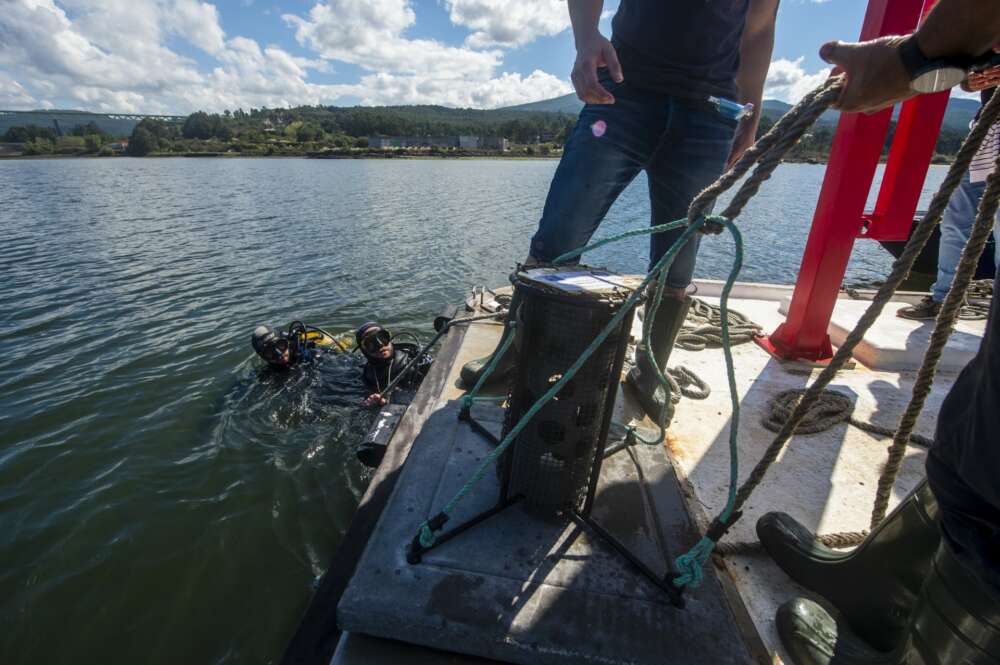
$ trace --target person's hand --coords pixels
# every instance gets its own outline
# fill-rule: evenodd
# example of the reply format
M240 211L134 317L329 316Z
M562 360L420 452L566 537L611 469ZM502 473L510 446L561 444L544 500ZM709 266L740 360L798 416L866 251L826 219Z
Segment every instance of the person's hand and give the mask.
M619 83L623 81L622 70L614 47L609 40L596 31L592 35L577 40L577 55L571 75L571 79L577 95L583 102L595 104L613 104L615 100L613 95L599 83L597 76L597 68L607 67L613 80Z
M366 398L363 402L364 407L384 406L387 402L386 398L381 395L377 393L373 393Z
M727 171L738 161L745 151L751 147L755 141L758 122L752 117L743 117L739 123L735 131L734 137L730 153L725 168ZM754 115L759 112L755 108Z
M827 43L822 46L819 53L820 57L844 72L847 78L846 85L833 107L842 111L873 113L917 94L910 88L910 80L898 51L899 45L905 37L891 36L858 43L848 43L837 41Z
M966 81L962 84L962 88L968 92L976 92L1000 85L1000 65L983 70L980 72L970 72Z

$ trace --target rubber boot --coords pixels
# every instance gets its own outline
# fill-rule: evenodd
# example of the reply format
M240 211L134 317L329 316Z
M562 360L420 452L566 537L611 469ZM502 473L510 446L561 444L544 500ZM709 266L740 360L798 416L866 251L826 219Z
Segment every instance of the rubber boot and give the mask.
M506 324L511 318L516 318L516 314L522 298L515 286L508 310L503 333L498 341L497 346L489 355L468 362L460 369L460 383L462 388L470 390L475 386L486 367L498 351L508 330ZM489 383L506 379L514 368L516 359L515 345L511 345L496 366L488 379Z
M905 634L895 647L886 651L877 650L856 635L846 623L833 617L820 605L804 598L796 598L780 607L776 617L777 633L795 665L1000 665L1000 593L979 581L955 556L947 543L941 542L930 566Z
M794 581L827 599L842 615L842 619L866 642L879 650L886 651L897 645L905 634L909 618L939 542L938 507L925 479L855 549L845 552L826 547L807 529L785 513L767 513L759 519L756 526L758 538L771 557Z
M647 356L644 343L640 342L636 349L636 363L627 376L628 383L635 389L640 403L646 413L654 422L658 422L665 402L667 406L664 422L659 423L666 429L673 417L673 406L670 399L669 391L659 384L656 373ZM665 372L676 339L683 325L692 301L691 297L686 297L683 301L664 296L658 308L650 329L650 342L652 353L661 372Z
M1000 665L1000 591L979 579L968 566L958 559L947 542L942 539L923 587L921 596L912 616L905 661L907 665Z

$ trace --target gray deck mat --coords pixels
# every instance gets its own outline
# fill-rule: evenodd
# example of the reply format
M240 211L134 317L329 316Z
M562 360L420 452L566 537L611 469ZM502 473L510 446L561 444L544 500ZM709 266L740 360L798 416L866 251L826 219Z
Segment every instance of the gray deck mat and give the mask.
M430 416L416 440L394 491L339 606L337 619L341 629L515 663L679 663L746 663L751 661L711 564L706 567L703 585L686 593L686 608L678 609L603 542L594 540L570 521L542 521L515 505L425 554L417 566L406 563L405 549L423 520L437 513L464 483L492 446L457 419L458 403L453 401ZM593 516L656 572L666 572L666 559L684 551L696 538L684 508L676 477L661 447L635 446L639 469L626 451L605 460ZM447 529L494 505L500 488L495 472L490 471L450 518ZM475 416L499 433L501 409L476 407Z

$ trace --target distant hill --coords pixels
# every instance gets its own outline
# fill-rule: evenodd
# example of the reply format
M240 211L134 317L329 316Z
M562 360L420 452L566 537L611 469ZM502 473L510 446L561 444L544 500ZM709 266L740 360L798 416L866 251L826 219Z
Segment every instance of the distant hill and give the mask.
M575 93L571 93L566 95L550 99L503 108L497 110L508 111L543 112L556 113L567 113L575 115L579 113L583 106L583 102L579 100Z
M563 96L541 101L498 109L505 111L549 112L577 114L584 104L572 93ZM965 132L980 105L976 99L950 98L943 124L944 128ZM763 102L763 116L775 120L789 110L792 106L784 102L769 99ZM827 111L818 120L819 124L835 125L840 115L835 111Z

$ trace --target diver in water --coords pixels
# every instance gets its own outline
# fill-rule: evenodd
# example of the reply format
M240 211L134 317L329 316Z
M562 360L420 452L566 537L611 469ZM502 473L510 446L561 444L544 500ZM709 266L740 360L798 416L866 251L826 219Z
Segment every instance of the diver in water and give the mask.
M289 325L288 331L278 331L268 326L260 325L253 331L251 342L256 353L273 369L283 370L304 362L309 362L326 352L345 352L349 350L344 342L314 326L308 326L298 320Z
M376 322L367 322L359 327L355 334L355 342L367 361L363 371L363 379L366 385L372 392L364 402L365 406L382 406L388 402L388 396L384 394L389 385L402 374L411 363L416 360L403 378L395 387L414 389L418 386L427 372L433 360L429 354L422 354L415 343L397 342L389 331Z
M405 377L392 388L415 389L426 374L433 360L429 354L421 354L417 343L396 341L391 333L378 323L368 322L357 328L352 339L350 334L335 336L318 328L296 321L291 324L287 333L262 324L253 331L251 342L255 351L272 369L282 371L314 360L325 353L339 353L351 351L352 341L367 360L361 375L369 394L364 401L364 406L381 406L389 402L389 395L385 394L388 387L405 372ZM406 369L416 357L412 368Z

